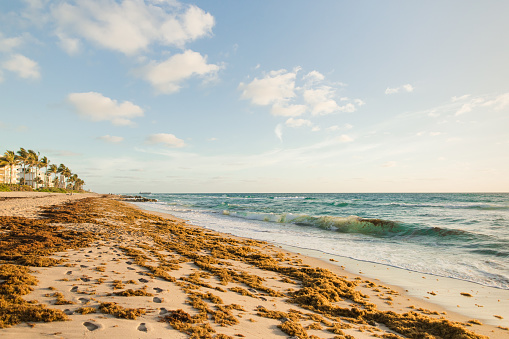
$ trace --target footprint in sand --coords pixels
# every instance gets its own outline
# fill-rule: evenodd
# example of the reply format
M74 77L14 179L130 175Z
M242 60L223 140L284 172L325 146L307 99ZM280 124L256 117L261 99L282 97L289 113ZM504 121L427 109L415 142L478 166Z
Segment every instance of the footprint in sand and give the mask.
M149 281L149 280L142 278L140 278L139 281L143 283L148 283Z
M72 287L70 291L73 292L77 292L78 290L78 286L73 286L75 287Z
M86 298L79 298L78 300L82 303L86 304L86 302L87 304L90 300Z
M168 313L168 310L165 308L160 308L160 310L159 314L162 315Z
M129 270L135 270L135 268L129 267L126 268Z
M161 303L162 301L162 299L157 297L154 297L153 300L153 302L157 303Z
M100 327L90 322L84 322L83 324L89 331L93 331L98 329Z
M65 273L67 274L65 275L70 275L74 272L71 271L69 271Z
M156 288L152 288L157 292L155 293L159 293L163 292L163 289L155 287Z
M80 265L81 268L86 268L89 266L85 265Z
M131 261L127 261L126 264L131 265L133 263Z
M93 251L91 250L89 251L87 252L89 253L93 253Z
M84 282L88 282L91 280L89 278L85 277L81 277L80 279Z
M138 327L137 329L140 331L147 332L148 330L148 329L145 324L146 323L141 323Z
M71 315L75 313L69 309L65 309L63 312L67 315Z

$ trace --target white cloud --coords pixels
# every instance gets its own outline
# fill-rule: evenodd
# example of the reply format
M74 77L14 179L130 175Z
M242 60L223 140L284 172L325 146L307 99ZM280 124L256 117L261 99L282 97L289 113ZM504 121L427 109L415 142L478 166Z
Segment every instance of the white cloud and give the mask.
M361 106L365 105L365 102L360 99L355 99L354 101L356 105Z
M283 125L279 124L275 127L275 130L274 131L277 137L280 141L284 141L282 139L282 126Z
M10 52L17 47L19 47L24 41L23 37L4 38L2 33L0 31L0 52Z
M335 125L328 127L327 130L330 131L336 131L340 129L341 128L337 125Z
M40 74L39 67L38 63L20 54L14 54L10 59L6 61L2 64L3 68L18 74L18 76L26 79L31 78L36 79L40 78Z
M210 34L215 23L213 16L194 5L184 5L177 2L146 0L124 0L120 2L101 0L88 0L72 3L65 1L53 6L51 13L57 25L56 34L60 35L65 32L67 36L72 37L83 38L104 48L119 51L126 54L133 54L146 49L153 43L182 47L187 43Z
M474 98L467 103L463 104L460 109L456 111L455 116L457 116L470 112L476 107L485 101L485 99L481 98ZM492 105L487 103L486 103L483 105Z
M385 90L385 94L394 94L402 92L413 92L414 88L411 84L406 84L399 87L393 88L389 88L389 87Z
M470 94L465 94L467 95L463 95L459 97L455 96L454 95L451 99L452 102L462 101L468 99L470 96Z
M88 92L86 93L72 93L68 95L68 101L74 106L76 113L93 121L109 121L115 125L133 125L131 118L140 117L144 115L143 109L127 100L121 103L104 96L102 94L95 92Z
M414 89L412 85L408 84L404 85L403 84L402 88L404 91L409 92L413 92Z
M317 132L321 130L322 129L318 126L313 126L311 130L313 132Z
M213 64L207 64L207 58L196 52L187 49L184 53L174 55L160 63L152 62L140 70L141 76L150 83L158 92L168 94L173 93L179 90L183 81L193 76L210 77L214 77L221 66Z
M353 142L354 140L354 139L347 135L341 135L341 136L337 138L337 140L343 143L349 142Z
M104 136L99 137L96 139L102 140L106 142L115 143L119 143L123 141L124 139L123 137L115 136L106 135Z
M176 148L180 148L185 146L185 142L174 135L172 134L163 133L159 133L157 134L153 134L147 137L146 139L146 143L149 144L163 144L168 147Z
M340 106L334 98L336 94L335 89L329 86L319 86L321 87L306 89L303 93L303 98L310 108L312 115L326 115L337 112L345 112L350 113L357 110L356 104L359 106L365 105L363 101L355 98L354 103L349 102L344 105ZM346 102L351 100L347 98L341 98L340 101Z
M350 113L356 111L356 108L354 104L350 103L347 104L343 106L339 106L338 109L339 111L344 112Z
M60 47L64 50L70 55L74 55L78 53L80 49L80 40L75 38L70 38L64 34L57 34L60 40Z
M324 75L319 72L315 70L310 72L303 77L304 80L307 80L311 82L317 82L322 81L325 79Z
M505 107L509 106L509 93L503 93L505 94L498 95L495 99L491 100L488 101L483 104L483 106L494 106L495 109L498 110L504 109Z
M303 97L306 102L311 108L311 113L314 115L324 115L332 113L339 110L340 107L335 100L332 99L335 94L334 89L328 86L323 86L316 89L309 89L304 91Z
M312 125L311 121L304 119L299 119L289 118L285 123L287 126L296 128L304 126L312 126Z
M297 78L297 74L301 69L301 67L295 67L291 72L283 69L268 72L261 78L256 78L248 83L241 82L238 87L242 92L241 99L250 100L252 104L262 106L272 106L271 113L277 116L298 116L310 111L314 115L325 115L340 112L352 112L356 111L357 107L365 104L362 100L358 99L351 100L347 98L336 99L336 88L332 86L323 84L325 77L319 71L311 71L299 79ZM339 105L336 100L344 101L344 105ZM301 86L296 85L298 79L302 84Z
M263 78L261 79L256 78L249 84L240 83L239 89L243 90L241 97L243 99L251 100L253 104L262 106L274 104L278 104L282 106L282 104L287 102L296 96L295 89L296 72L289 72L284 69L276 71L272 71Z
M455 116L458 116L469 112L473 110L474 105L470 103L465 103L467 104L462 105L460 109L457 112L456 110Z

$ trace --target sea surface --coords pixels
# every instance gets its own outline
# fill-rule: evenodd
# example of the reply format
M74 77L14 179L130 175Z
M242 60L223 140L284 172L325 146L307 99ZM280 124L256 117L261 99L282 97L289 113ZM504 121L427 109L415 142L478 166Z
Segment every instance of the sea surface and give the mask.
M169 213L203 227L230 234L287 245L310 249L359 260L397 267L408 270L469 281L496 288L509 289L509 193L437 194L363 194L140 194L150 198L156 198L158 202L135 203L145 209Z

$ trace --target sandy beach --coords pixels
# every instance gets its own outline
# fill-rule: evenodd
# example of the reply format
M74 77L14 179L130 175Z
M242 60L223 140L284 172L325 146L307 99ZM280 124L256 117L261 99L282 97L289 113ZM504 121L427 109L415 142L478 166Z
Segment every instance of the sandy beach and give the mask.
M143 211L114 197L95 194L63 194L15 192L0 194L0 337L5 338L286 338L509 338L507 306L509 302L507 290L484 289L477 285L388 268L336 257L313 258L297 248L281 248L272 244L218 233L189 224L168 214ZM456 303L461 312L452 311L450 305Z

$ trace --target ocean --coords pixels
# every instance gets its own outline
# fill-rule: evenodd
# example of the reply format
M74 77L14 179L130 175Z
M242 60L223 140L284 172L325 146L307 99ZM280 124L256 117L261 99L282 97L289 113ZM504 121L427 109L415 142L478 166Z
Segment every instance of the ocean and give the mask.
M169 213L199 226L225 233L280 244L315 250L334 255L401 268L407 270L464 280L496 288L509 289L509 193L433 194L366 194L170 194L140 194L159 201L153 202L135 203L144 209Z

